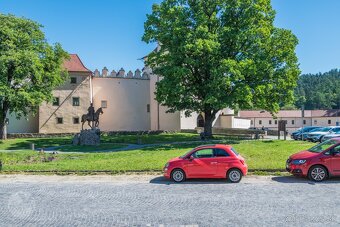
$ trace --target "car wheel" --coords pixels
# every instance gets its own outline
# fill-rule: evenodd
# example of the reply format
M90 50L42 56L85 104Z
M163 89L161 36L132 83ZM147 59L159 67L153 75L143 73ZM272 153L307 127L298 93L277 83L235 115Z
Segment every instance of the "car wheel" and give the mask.
M312 181L320 182L328 178L328 174L327 170L323 166L317 165L316 166L312 166L309 171L308 175L309 179L314 180Z
M242 172L238 169L232 169L228 171L227 176L228 181L232 183L239 183L241 181L242 177Z
M178 183L181 182L185 181L186 177L184 171L180 169L176 169L172 171L171 176L172 180Z

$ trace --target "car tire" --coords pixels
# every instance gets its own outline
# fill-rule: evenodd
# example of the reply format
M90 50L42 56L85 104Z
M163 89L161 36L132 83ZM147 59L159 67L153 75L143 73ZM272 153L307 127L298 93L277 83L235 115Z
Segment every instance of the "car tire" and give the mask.
M234 169L230 169L227 173L227 180L232 183L239 183L241 181L243 173L242 175L242 173L239 169L233 168Z
M179 169L174 169L171 173L171 178L174 182L178 183L182 182L186 180L186 176L183 170Z
M310 168L308 174L309 179L314 181L316 182L320 182L328 178L328 172L326 168L320 165L315 165Z

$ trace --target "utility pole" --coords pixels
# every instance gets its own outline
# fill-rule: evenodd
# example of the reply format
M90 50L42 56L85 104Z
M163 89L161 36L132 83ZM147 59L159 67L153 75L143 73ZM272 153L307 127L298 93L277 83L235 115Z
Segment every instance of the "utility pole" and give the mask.
M304 112L305 108L304 105L302 105L301 110L302 124L301 130L302 142L304 138L303 139L303 135L304 121L304 115L305 117Z

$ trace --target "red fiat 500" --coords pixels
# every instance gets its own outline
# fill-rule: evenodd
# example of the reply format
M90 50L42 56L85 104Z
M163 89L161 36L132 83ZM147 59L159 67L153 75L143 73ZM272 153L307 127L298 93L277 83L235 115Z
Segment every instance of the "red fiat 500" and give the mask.
M247 174L247 166L243 157L236 152L235 149L228 145L216 144L218 145L205 145L197 147L180 157L172 159L166 164L163 170L165 178L170 178L176 182L181 182L189 178L227 178L230 182L237 183Z
M305 151L294 154L290 156L286 163L286 167L287 171L297 176L308 176L311 180L318 181L322 181L332 176L340 176L340 138L333 138L317 145Z

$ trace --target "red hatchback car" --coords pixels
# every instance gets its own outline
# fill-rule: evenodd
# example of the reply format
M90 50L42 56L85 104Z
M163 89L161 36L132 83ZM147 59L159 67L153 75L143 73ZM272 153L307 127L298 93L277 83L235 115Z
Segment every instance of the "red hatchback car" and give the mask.
M318 181L322 181L332 176L340 176L340 138L333 138L317 145L307 150L294 154L290 156L286 163L286 167L287 171L297 176L308 176L311 180Z
M205 145L197 147L180 157L172 159L166 164L163 170L165 178L170 178L176 182L180 182L190 178L227 178L230 182L237 183L247 174L247 166L243 157L236 152L235 149L228 145L217 144L215 145Z

